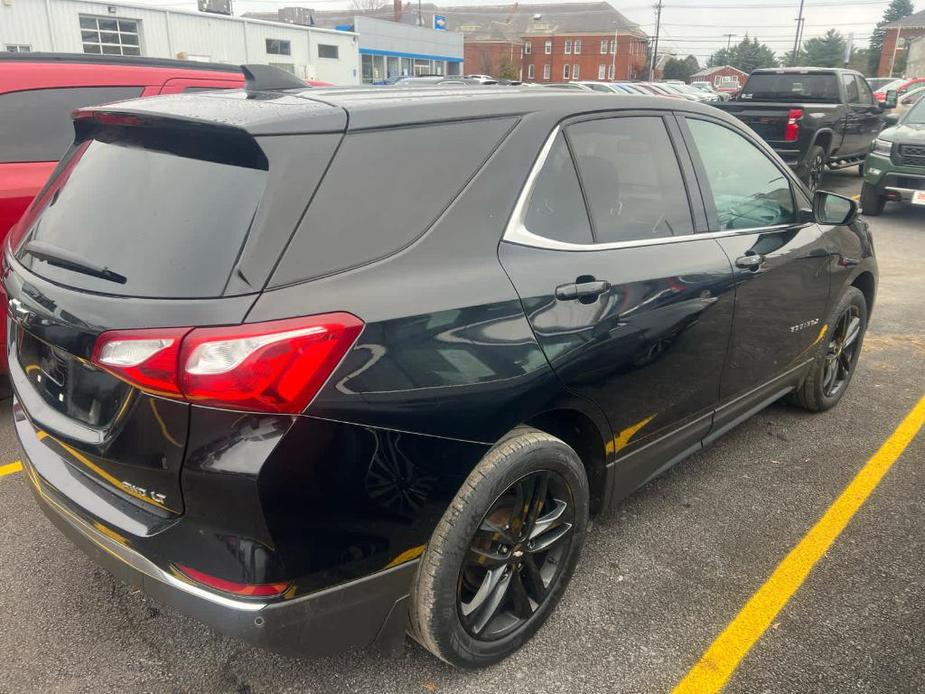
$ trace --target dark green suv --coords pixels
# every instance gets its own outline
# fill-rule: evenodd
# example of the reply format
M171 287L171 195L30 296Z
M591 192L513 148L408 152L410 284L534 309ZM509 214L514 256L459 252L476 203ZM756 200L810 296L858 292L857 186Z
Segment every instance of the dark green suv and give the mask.
M860 200L864 215L873 216L881 214L887 201L905 201L917 205L925 206L925 99L923 99L879 135L866 159L864 167L864 180Z

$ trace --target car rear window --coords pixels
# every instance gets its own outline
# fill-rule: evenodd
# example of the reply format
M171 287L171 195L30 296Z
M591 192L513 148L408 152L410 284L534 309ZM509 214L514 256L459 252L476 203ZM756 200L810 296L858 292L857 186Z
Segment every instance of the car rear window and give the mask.
M66 168L68 177L63 186L56 190L17 244L17 257L36 274L63 285L95 292L136 297L201 298L221 296L242 247L264 190L268 173L266 160L253 140L236 141L199 134L160 131L144 134L145 128L115 128L82 145ZM121 281L62 266L62 262L42 256L50 250L64 258L76 258L88 265L122 277Z
M274 288L359 266L387 256L408 245L425 233L455 199L514 125L513 118L497 118L356 132L346 135L270 283Z
M749 77L739 97L740 100L764 101L777 101L794 100L839 103L839 96L837 76L833 73L813 74L754 74Z
M75 135L70 115L74 109L138 97L142 92L142 87L77 87L29 90L0 94L0 163L58 161L67 150Z

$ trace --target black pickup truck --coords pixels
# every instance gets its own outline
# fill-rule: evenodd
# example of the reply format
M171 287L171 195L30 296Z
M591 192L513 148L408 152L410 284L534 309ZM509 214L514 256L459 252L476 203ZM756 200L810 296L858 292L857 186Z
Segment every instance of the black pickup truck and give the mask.
M818 185L825 167L844 168L855 164L863 174L863 162L874 140L884 125L881 112L891 104L878 105L864 77L857 71L831 68L795 68L759 69L751 73L745 85L733 101L714 105L739 118L770 144L774 149L812 190Z

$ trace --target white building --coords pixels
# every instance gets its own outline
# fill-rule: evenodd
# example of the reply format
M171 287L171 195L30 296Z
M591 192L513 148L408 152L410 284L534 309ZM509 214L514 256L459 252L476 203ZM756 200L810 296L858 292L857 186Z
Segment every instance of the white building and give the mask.
M302 78L326 81L338 84L356 84L361 80L357 33L206 13L161 9L124 3L108 3L97 0L0 0L0 49L144 56L166 58L183 58L232 64L259 63L281 66Z

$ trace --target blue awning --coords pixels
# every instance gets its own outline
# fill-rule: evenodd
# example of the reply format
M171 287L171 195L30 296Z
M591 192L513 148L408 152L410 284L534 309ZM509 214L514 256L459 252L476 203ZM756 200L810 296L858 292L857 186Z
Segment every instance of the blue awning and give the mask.
M425 60L432 60L463 63L463 57L457 57L410 53L395 51L372 49L360 47L358 52L362 55L369 55L395 57Z

